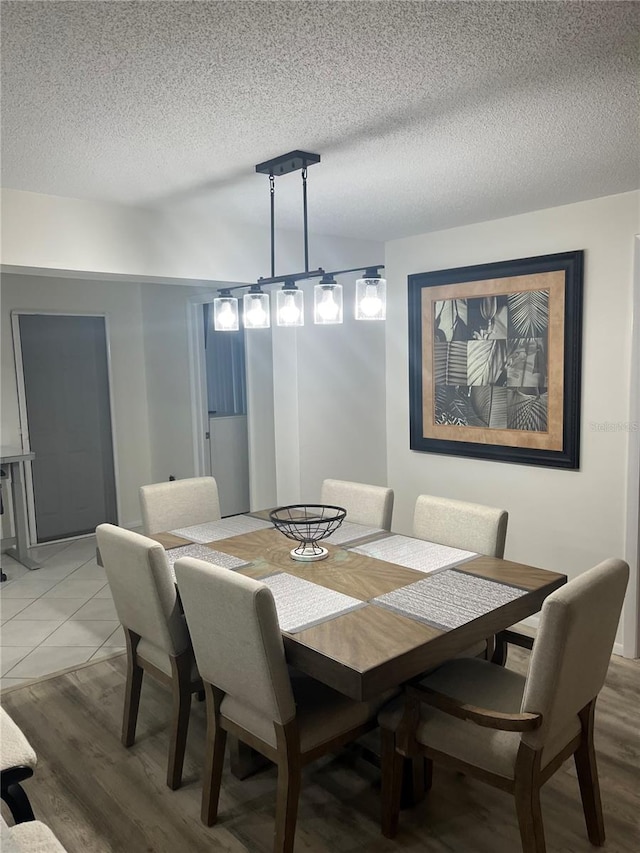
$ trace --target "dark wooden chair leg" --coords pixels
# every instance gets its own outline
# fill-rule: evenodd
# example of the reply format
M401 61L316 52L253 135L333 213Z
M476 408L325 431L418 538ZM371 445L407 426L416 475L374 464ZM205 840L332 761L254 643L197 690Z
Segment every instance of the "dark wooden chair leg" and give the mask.
M403 757L395 750L395 736L393 732L386 729L381 729L381 805L382 809L381 822L382 834L388 838L394 838L397 833L402 793L403 771Z
M124 746L128 747L132 746L135 740L135 735L143 676L143 670L136 662L136 650L140 637L132 632L125 628L125 634L127 649L127 668L122 731L121 739Z
M180 788L186 745L191 705L191 681L190 676L191 658L190 653L186 652L171 659L173 674L172 685L173 707L173 717L167 776L167 785L173 790Z
M33 775L33 771L30 767L18 766L3 771L1 777L1 797L8 807L16 824L27 821L33 821L35 817L28 797L20 783Z
M490 658L491 662L500 666L505 666L507 661L508 645L505 635L502 633L498 633L494 638L494 645L493 652Z
M579 784L588 836L591 843L596 846L603 846L605 839L605 833L595 751L593 741L593 735L595 704L595 699L580 712L582 726L582 739L580 745L574 754L574 758Z
M204 773L201 812L201 821L208 826L212 826L217 821L219 798L227 735L219 723L218 703L215 698L214 690L210 684L206 684L205 689L207 700L207 728Z
M540 753L521 744L517 760L514 792L517 815L520 831L523 853L546 853L546 849L540 802L540 787L538 779L539 775Z
M295 721L277 729L278 749L280 756L278 763L277 792L274 843L274 853L293 853L301 782L301 765L299 749L299 740Z

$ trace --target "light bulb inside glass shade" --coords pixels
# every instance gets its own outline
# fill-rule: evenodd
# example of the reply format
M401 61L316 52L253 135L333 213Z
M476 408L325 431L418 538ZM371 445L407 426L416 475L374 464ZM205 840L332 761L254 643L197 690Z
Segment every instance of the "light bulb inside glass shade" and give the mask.
M239 328L239 324L237 300L233 297L224 297L214 299L214 328L218 331L237 331Z
M314 287L314 322L317 324L337 324L343 322L343 307L342 286L337 284L333 285L319 284Z
M386 316L386 280L381 278L371 278L369 279L359 279L356 283L356 319L365 320L384 320Z
M249 293L244 295L243 299L244 313L244 323L246 328L270 328L269 299L268 294L262 293Z
M301 290L295 289L287 290L283 289L277 293L277 323L281 326L300 326L304 325L303 305L303 294Z

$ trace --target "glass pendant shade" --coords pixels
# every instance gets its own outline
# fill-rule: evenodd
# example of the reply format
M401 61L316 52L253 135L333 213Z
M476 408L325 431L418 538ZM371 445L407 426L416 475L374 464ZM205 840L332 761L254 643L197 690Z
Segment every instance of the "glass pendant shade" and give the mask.
M386 320L386 279L378 277L373 278L365 277L356 281L356 298L355 317L359 320Z
M341 285L337 284L323 284L321 283L314 286L314 323L319 324L339 324L343 322L343 289Z
M277 321L277 326L304 326L304 305L303 292L296 288L285 288L276 293Z
M245 328L250 329L269 328L271 323L270 316L270 306L269 295L265 293L260 292L258 293L248 293L243 296L243 315Z
M230 296L224 296L213 299L214 311L214 329L217 331L239 331L239 319L238 302L237 298Z

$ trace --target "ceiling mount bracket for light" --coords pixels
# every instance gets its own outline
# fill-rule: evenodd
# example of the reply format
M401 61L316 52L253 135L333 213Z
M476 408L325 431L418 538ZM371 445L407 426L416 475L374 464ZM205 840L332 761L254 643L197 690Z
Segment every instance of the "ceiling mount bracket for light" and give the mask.
M312 165L320 162L321 158L319 154L312 153L299 150L295 150L266 161L255 166L255 171L259 173L276 176L280 176L294 171L298 171Z

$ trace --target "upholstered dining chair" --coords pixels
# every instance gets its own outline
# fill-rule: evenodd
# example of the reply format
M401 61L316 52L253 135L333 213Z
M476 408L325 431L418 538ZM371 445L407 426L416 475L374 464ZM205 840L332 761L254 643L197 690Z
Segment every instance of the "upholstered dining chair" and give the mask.
M508 517L506 510L478 504L428 495L420 495L416 501L413 524L413 533L415 537L443 545L475 552L486 556L502 558L504 554Z
M36 753L19 727L5 710L0 706L0 768L1 798L7 805L16 823L34 820L34 814L28 797L21 783L32 776L37 763Z
M321 504L335 505L345 508L347 512L346 521L377 527L390 531L394 500L394 492L390 488L347 481L331 479L325 479L321 485Z
M451 660L416 685L407 687L404 709L391 706L379 715L383 738L383 834L392 838L397 830L400 801L402 755L424 755L429 762L441 762L514 795L523 853L545 853L545 844L539 790L570 756L574 756L589 840L598 847L604 843L605 835L593 739L595 703L606 676L629 575L629 566L619 559L608 559L551 594L544 602L527 677L486 661L470 658Z
M167 785L174 790L180 786L186 745L192 693L202 691L202 683L196 667L189 634L163 547L151 539L110 524L101 524L96 530L97 541L118 616L124 630L127 650L127 672L121 743L128 748L134 744L142 681L145 672L171 688L173 700L173 714L167 776Z
M141 486L139 492L144 534L148 535L217 520L221 517L217 484L215 478L208 476L162 482Z
M354 701L311 678L290 679L273 596L268 586L258 581L188 556L177 561L175 565L178 587L193 640L195 654L205 687L208 721L201 817L206 826L216 823L227 732L251 746L276 764L278 769L274 853L289 853L293 851L302 767L311 761L353 740L376 726L376 711L394 692L388 693L371 702Z

